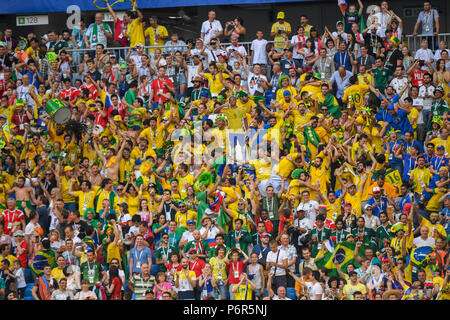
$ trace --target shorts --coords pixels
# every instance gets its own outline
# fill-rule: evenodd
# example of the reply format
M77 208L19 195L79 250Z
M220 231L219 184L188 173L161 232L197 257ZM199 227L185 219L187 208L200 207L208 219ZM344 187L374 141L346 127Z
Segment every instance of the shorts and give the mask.
M178 300L195 300L195 295L193 290L189 291L178 291Z
M187 83L186 78L184 73L179 73L177 76L177 81L179 85L184 84L186 84Z
M22 211L24 211L24 207L23 209L22 204L23 201L21 199L20 201L16 201L16 207ZM26 200L25 203L26 203L26 207L31 210L33 209L33 205L32 205L30 200Z

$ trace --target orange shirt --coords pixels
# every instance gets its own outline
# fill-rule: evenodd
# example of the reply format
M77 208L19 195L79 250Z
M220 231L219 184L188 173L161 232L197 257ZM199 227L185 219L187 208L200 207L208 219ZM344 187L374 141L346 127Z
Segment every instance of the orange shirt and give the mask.
M384 189L385 193L390 197L398 197L398 193L395 187L391 184L387 182L384 183L383 187L380 187L377 182L376 182L371 185L370 186L368 191L369 195L373 196L373 188L375 187L379 187L380 189Z

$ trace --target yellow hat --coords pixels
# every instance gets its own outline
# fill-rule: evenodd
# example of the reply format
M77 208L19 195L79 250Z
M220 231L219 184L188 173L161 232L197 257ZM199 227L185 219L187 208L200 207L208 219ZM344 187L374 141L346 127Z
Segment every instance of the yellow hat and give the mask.
M278 11L277 18L278 19L284 19L285 17L285 13L280 11L279 13Z
M64 172L70 171L73 170L73 167L69 166L65 166L64 168Z
M122 117L119 115L115 115L113 118L114 121L122 121Z

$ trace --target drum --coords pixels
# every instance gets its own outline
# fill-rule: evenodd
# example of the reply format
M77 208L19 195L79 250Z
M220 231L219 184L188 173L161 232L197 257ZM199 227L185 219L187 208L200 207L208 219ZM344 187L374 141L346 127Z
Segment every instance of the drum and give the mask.
M47 114L49 114L52 119L52 120L58 124L64 124L70 120L72 114L70 108L65 105L59 98L54 98L50 100L47 102L45 110L46 109Z

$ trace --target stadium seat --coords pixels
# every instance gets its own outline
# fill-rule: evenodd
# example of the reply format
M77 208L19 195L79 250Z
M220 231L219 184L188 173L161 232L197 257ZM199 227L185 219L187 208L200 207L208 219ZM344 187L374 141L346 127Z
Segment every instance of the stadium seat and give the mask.
M32 272L30 268L25 268L24 271L25 279L26 283L33 283L33 279Z
M156 276L159 271L159 266L155 264L152 264L151 270L150 273L151 275Z
M298 299L296 297L295 288L291 287L288 287L286 291L286 293L287 297L293 300L294 300Z

